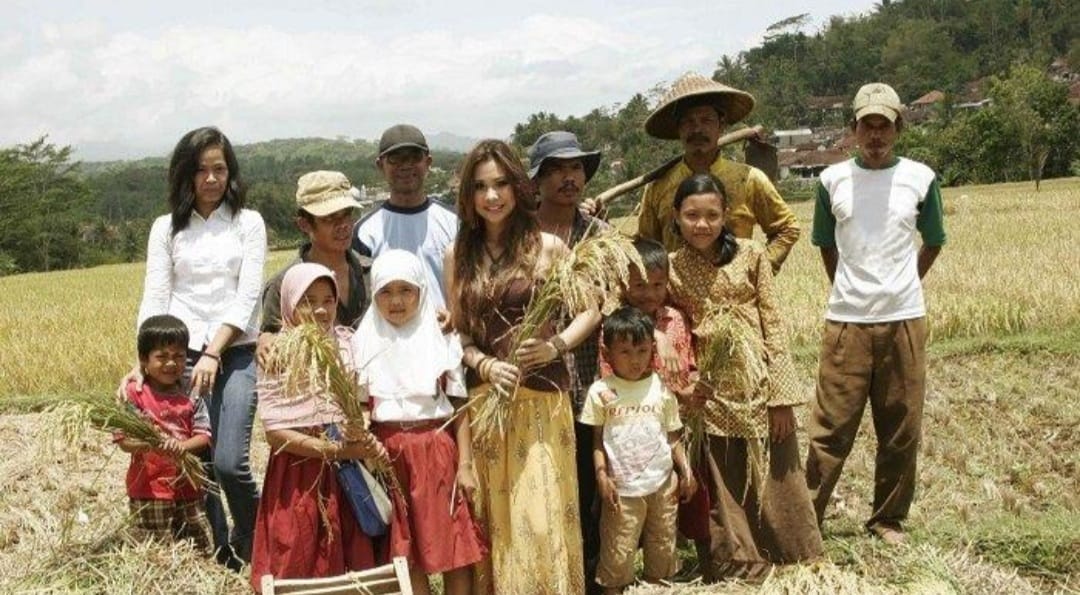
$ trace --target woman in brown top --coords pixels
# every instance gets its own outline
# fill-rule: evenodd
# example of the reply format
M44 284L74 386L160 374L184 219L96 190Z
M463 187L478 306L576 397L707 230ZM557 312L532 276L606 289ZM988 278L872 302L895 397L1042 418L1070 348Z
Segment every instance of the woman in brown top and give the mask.
M473 149L462 164L457 209L461 222L455 243L447 253L444 266L454 325L465 347L463 361L469 369L471 398L483 398L493 386L509 395L505 427L474 447L480 486L474 503L491 540L491 560L478 565L476 593L584 593L582 551L578 514L573 422L568 392L569 376L562 355L586 338L600 320L598 311L580 313L558 334L550 320L511 354L511 345L528 306L554 262L569 251L561 239L539 231L532 188L518 156L502 141L484 140Z
M722 185L715 177L707 174L691 176L678 187L675 196L675 224L686 244L671 256L671 298L691 319L696 343L696 359L701 377L698 390L710 454L719 471L709 488L713 508L709 517L711 550L703 571L707 582L733 576L749 579L763 578L771 564L788 563L819 557L823 552L820 534L799 463L793 406L804 402L789 355L772 281L773 271L764 249L749 240L737 239L724 226L728 203Z

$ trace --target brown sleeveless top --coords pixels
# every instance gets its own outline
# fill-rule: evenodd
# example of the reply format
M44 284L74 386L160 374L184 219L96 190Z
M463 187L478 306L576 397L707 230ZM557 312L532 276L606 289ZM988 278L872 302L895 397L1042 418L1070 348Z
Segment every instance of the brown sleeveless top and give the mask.
M485 299L479 314L485 326L485 336L473 338L477 345L483 352L506 361L510 359L510 346L516 330L524 317L524 313L539 285L539 281L521 278L510 281L501 288L497 288ZM560 391L567 392L569 385L569 375L564 359L559 357L526 373L521 383L526 388L547 392ZM556 333L553 316L541 326L534 337L546 340ZM474 369L468 368L468 384L473 387L481 383Z

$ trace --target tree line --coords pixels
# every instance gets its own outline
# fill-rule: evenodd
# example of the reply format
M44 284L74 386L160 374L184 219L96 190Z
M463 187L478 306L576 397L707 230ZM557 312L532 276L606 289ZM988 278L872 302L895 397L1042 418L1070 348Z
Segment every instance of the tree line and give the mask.
M798 14L771 25L761 45L718 60L713 78L754 93L758 103L750 120L772 129L845 125L851 114L811 109L811 97L840 96L846 104L860 84L877 79L893 84L907 103L934 89L946 94L931 118L903 133L897 151L930 164L947 185L996 182L1080 175L1080 107L1069 102L1067 84L1047 78L1047 66L1061 57L1073 71L1080 71L1080 13L1066 0L882 0L871 13L850 17L834 17L817 32L806 32L808 15ZM72 161L72 148L54 146L44 137L0 150L0 275L132 261L142 258L150 222L165 211L166 156L132 161L82 164ZM305 138L268 141L236 147L251 206L263 214L273 245L286 245L299 239L293 222L295 183L300 174L316 169L342 170L355 185L377 190L384 184L374 165L375 146L363 140ZM645 172L679 152L678 143L659 141L644 134L643 123L665 87L661 83L616 105L598 107L579 117L537 112L515 126L510 140L524 152L542 133L560 128L576 132L585 147L603 150L605 162L589 186L593 193ZM461 154L436 150L429 191L447 194ZM975 81L992 102L980 110L960 110L955 106ZM613 206L615 216L632 208L635 196Z
M907 104L936 89L946 96L928 120L902 134L898 150L931 165L947 185L997 182L1080 175L1080 107L1069 102L1069 84L1048 78L1047 69L1057 59L1080 76L1080 12L1067 0L883 0L869 13L850 17L833 16L818 32L807 32L809 14L794 15L770 26L761 45L717 61L713 79L753 93L758 103L749 120L771 129L845 127L853 115L849 109L839 111L815 109L813 98L836 98L846 106L862 83L874 81L890 82ZM606 164L618 163L618 168L597 175L600 188L650 170L678 152L678 146L646 137L641 126L663 87L658 86L619 105L598 108L581 117L536 113L515 128L514 139L523 148L546 130L565 127L580 135L585 146L604 149ZM973 89L992 100L986 108L968 111L955 108Z
M0 150L0 223L4 231L0 239L0 276L22 272L53 270L139 260L144 257L147 238L152 220L168 211L166 196L167 157L153 157L132 161L82 163L72 160L73 147L58 147L43 137ZM356 187L366 186L373 195L386 185L375 166L376 146L365 140L304 138L268 141L235 147L247 193L247 205L261 213L267 225L271 246L294 245L301 237L294 223L296 181L301 174L318 169L342 170ZM435 149L428 187L432 193L445 193L461 154Z

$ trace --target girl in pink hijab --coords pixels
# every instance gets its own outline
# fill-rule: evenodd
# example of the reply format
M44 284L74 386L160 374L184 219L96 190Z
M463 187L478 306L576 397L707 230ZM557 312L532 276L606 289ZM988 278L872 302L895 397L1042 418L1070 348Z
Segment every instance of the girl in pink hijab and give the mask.
M299 578L331 576L375 566L375 554L371 539L363 534L337 478L332 460L367 458L376 454L355 442L337 443L324 438L324 425L345 421L341 411L321 394L286 394L283 376L260 370L258 389L258 411L271 450L258 509L252 558L251 584L259 593L261 576L272 573L276 578ZM337 286L331 270L316 263L300 263L291 267L283 278L280 300L283 323L289 327L311 319L337 338L346 362L353 361L348 353L351 330L335 325Z

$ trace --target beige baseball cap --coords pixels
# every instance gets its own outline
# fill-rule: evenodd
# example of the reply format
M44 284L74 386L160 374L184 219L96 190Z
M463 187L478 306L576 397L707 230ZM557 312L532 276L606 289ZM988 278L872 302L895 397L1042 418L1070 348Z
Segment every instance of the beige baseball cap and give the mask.
M893 123L902 113L904 107L898 95L892 87L884 83L877 82L864 85L859 89L854 98L853 105L856 121L868 115L877 114L885 117Z
M334 171L315 171L304 174L299 178L296 196L297 207L317 217L326 216L345 209L360 208L360 204L356 199L357 191L343 173Z

